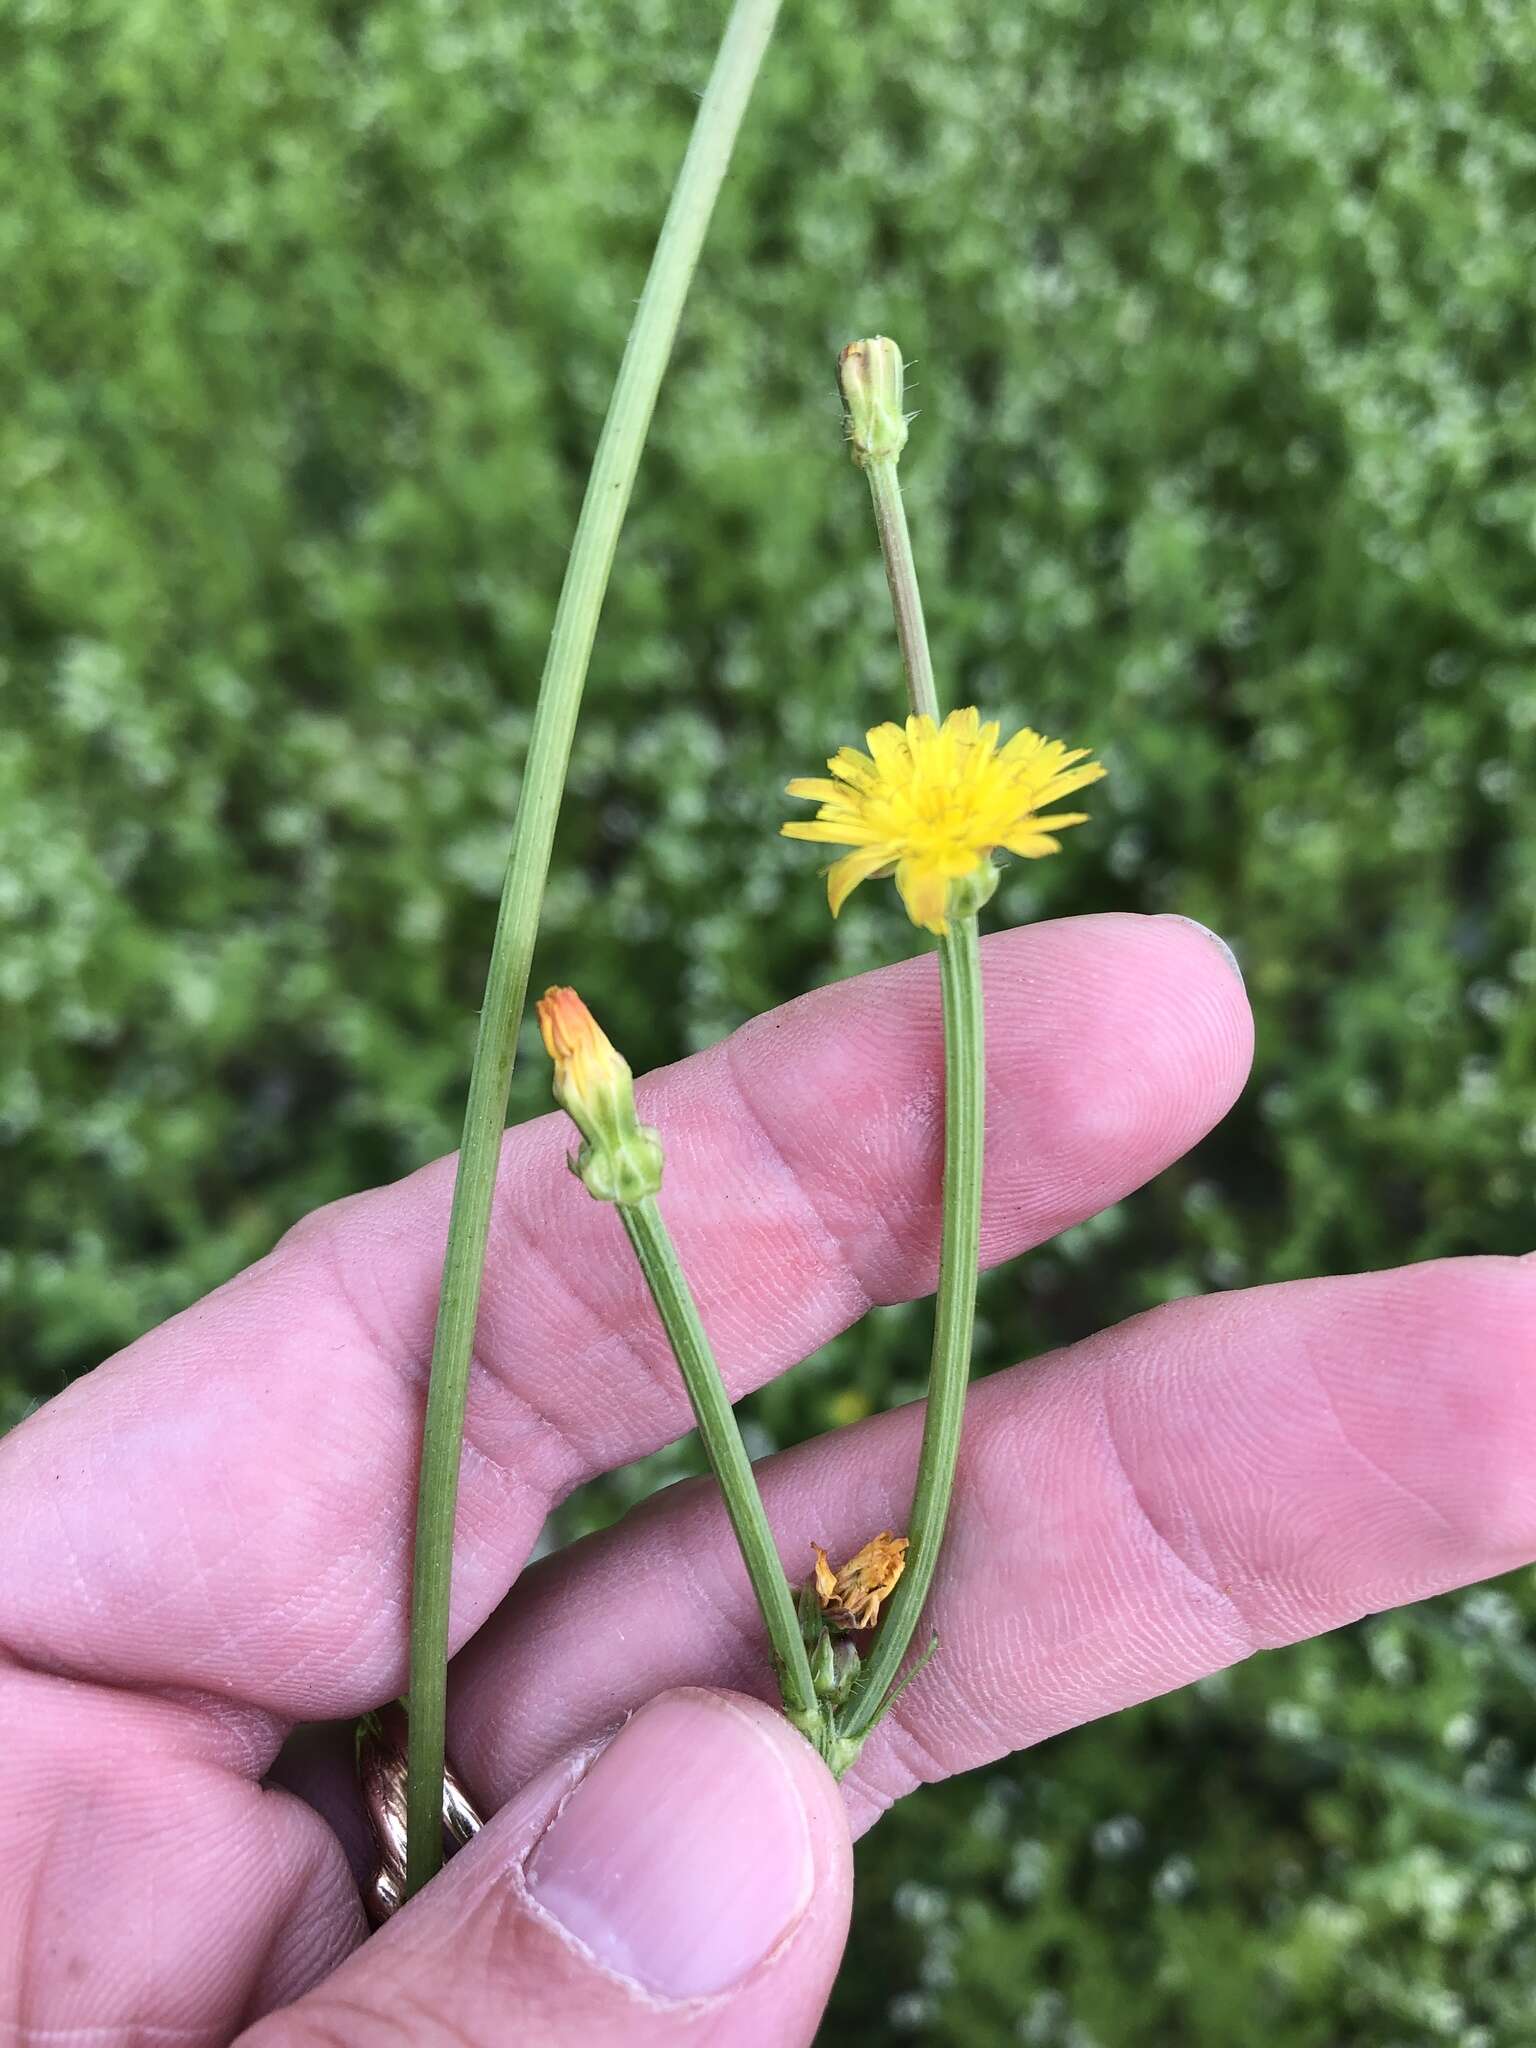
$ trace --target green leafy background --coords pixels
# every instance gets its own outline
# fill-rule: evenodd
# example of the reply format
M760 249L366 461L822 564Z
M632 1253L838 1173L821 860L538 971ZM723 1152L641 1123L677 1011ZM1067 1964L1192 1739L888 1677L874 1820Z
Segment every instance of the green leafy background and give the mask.
M1238 945L1258 1016L1258 1066L1238 1111L1188 1162L985 1290L983 1353L999 1364L1189 1290L1536 1242L1535 622L1531 276L1536 273L1536 15L1516 0L1146 0L791 0L700 273L614 578L557 854L540 969L580 981L640 1066L712 1041L758 1007L911 947L894 906L870 900L833 930L801 860L772 837L782 780L892 703L892 644L859 481L841 454L830 358L855 333L893 332L916 361L920 414L905 471L940 672L951 692L1099 742L1113 770L1070 854L1009 880L1013 918L1110 906L1192 913ZM0 215L0 689L0 1185L4 1419L251 1259L307 1208L451 1146L535 680L592 440L722 12L694 1L21 0L0 18L0 129L10 203ZM861 1850L862 1905L829 2037L1055 2048L1529 2042L1536 1991L1532 1584L1524 1577L1280 1654L908 1803ZM754 1404L763 1444L824 1429L850 1386L877 1404L915 1390L926 1317L884 1313ZM574 1531L691 1464L686 1445L571 1507ZM513 1113L540 1107L540 1065L526 1063Z

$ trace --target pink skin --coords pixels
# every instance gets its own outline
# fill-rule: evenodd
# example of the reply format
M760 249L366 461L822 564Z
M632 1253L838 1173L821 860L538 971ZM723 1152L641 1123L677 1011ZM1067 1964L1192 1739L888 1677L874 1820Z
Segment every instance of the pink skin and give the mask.
M549 1506L583 1478L675 1439L689 1418L616 1223L559 1166L570 1132L555 1116L508 1134L470 1410L456 1561L456 1666L451 1747L495 1821L434 1887L366 1948L347 1858L311 1806L262 1782L291 1721L348 1717L403 1685L413 1467L452 1164L310 1217L257 1266L72 1388L0 1444L0 2018L26 2042L226 2041L259 2017L262 2042L503 2039L510 2020L550 2041L809 2042L847 1925L848 1834L907 1789L1366 1610L1487 1575L1536 1555L1536 1265L1484 1259L1178 1304L976 1390L935 1612L944 1650L838 1796L805 1746L752 1700L687 1690L613 1731L634 1708L675 1686L766 1691L742 1573L709 1490L678 1489L604 1537L518 1575ZM644 1085L643 1109L668 1142L665 1206L734 1393L761 1384L864 1312L933 1285L941 1124L936 978L930 958L805 998ZM985 945L990 1080L984 1258L1008 1259L1133 1190L1203 1135L1242 1086L1251 1033L1240 985L1209 940L1176 920L1102 917L1002 934ZM763 1484L789 1571L800 1574L813 1538L845 1550L904 1515L919 1417L908 1409L770 1461Z

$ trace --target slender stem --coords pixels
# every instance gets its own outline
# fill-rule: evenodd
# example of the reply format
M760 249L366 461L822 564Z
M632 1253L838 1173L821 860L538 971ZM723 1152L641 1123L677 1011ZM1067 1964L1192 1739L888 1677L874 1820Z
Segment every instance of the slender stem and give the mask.
M809 1735L822 1718L794 1601L725 1387L672 1241L654 1197L646 1197L638 1202L619 1204L619 1212L676 1357L710 1466L719 1485L767 1629L787 1709Z
M978 1275L985 1094L983 1012L977 919L956 917L939 943L945 1036L946 1110L941 1258L928 1398L911 1516L906 1570L893 1595L838 1731L847 1740L862 1737L878 1717L916 1629L937 1563L953 1486L968 1380Z
M881 550L885 566L912 710L939 722L939 706L915 564L898 475L896 456L870 458L866 463Z
M654 405L710 216L778 9L779 0L736 0L694 128L634 320L589 479L541 680L478 1031L447 1241L425 1421L414 1564L410 1650L407 1896L439 1869L451 1569L464 1414L496 1170L539 913L580 699L609 573Z

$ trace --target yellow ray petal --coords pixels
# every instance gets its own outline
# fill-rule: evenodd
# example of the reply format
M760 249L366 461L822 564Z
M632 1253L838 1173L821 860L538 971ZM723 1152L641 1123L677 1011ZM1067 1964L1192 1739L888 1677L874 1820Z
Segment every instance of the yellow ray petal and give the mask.
M871 829L856 822L831 821L816 819L787 821L780 828L781 836L820 843L836 845L864 845L873 837Z
M1101 780L1107 772L1102 763L1095 762L1054 776L1036 793L1036 804L1048 803Z
M941 936L948 930L947 908L950 878L929 864L913 859L903 859L896 866L896 886L910 918L919 927Z
M889 864L893 856L889 846L877 845L859 849L842 857L829 869L827 878L829 906L835 918L854 889Z
M908 737L899 726L889 722L868 730L866 737L866 743L876 770L882 778L893 778L905 775L910 772L912 758L909 748ZM909 730L916 721L908 719Z
M1027 761L1042 750L1047 744L1039 733L1027 727L1013 735L1000 751L999 759L1010 766Z
M1030 833L1065 829L1088 821L1088 813L1051 813L1050 814L1032 815L1028 822L1028 829Z
M878 772L872 758L851 747L845 747L829 759L827 765L832 774L860 793L878 787Z

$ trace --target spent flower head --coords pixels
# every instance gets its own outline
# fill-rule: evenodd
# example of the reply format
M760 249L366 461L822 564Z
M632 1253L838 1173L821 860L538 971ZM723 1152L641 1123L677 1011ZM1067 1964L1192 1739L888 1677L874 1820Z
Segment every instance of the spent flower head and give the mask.
M905 1568L908 1539L886 1529L868 1541L849 1561L834 1570L823 1547L812 1545L815 1557L813 1584L817 1602L828 1625L842 1629L869 1629L877 1623L881 1606L894 1589Z
M1087 814L1044 809L1105 775L1102 764L1088 760L1089 749L1071 749L1026 727L999 746L1000 723L982 723L975 707L952 711L940 726L926 715L875 727L866 734L868 755L846 746L827 762L832 779L799 778L787 784L788 794L820 803L815 819L783 824L783 836L851 847L828 871L829 903L835 917L854 888L872 877L891 873L913 924L942 936L951 916L966 916L986 903L997 882L992 856L1000 849L1022 858L1037 858L1059 851L1056 831L1084 822Z
M579 994L570 987L549 988L536 1007L544 1047L554 1062L553 1095L577 1125L585 1141L570 1164L595 1199L631 1204L659 1191L663 1156L658 1133L638 1123L631 1069L604 1034Z

